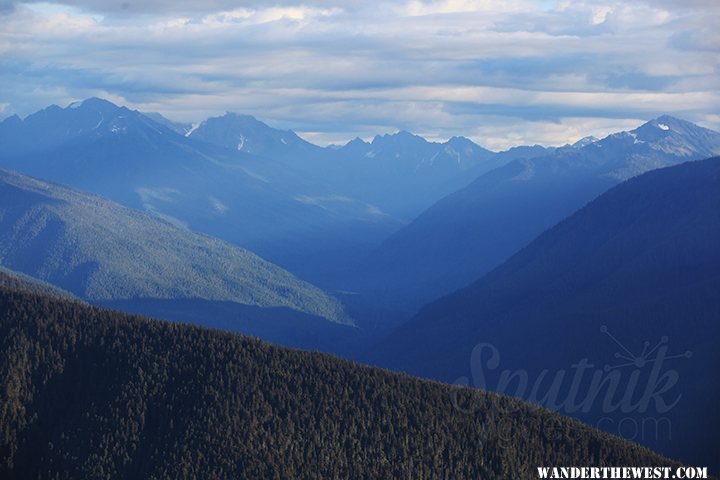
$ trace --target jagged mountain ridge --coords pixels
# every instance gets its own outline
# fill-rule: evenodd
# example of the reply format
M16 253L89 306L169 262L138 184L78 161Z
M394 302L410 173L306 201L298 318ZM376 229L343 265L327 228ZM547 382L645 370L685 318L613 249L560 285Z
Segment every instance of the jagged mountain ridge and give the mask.
M547 155L534 158L515 160L478 178L468 186L440 200L405 227L386 240L364 263L365 271L359 271L354 285L355 289L382 297L394 303L404 303L409 314L423 304L470 283L500 264L538 235L620 181L653 169L708 157L720 152L720 134L685 121L663 115L629 132L620 132L578 148L560 148Z
M202 122L188 133L189 137L231 149L271 158L283 158L290 155L295 156L301 153L312 155L321 152L321 148L302 139L291 130L283 131L272 128L250 115L243 115L229 112L220 117L212 117Z
M375 205L383 211L404 220L409 220L423 208L444 195L466 184L480 174L508 161L512 156L501 155L502 161L494 161L495 154L463 137L454 137L444 143L430 142L419 136L403 131L394 134L378 135L369 143L357 138L344 145L321 148L302 139L294 131L275 129L249 115L227 114L206 120L190 133L190 137L225 147L260 155L282 162L284 167L306 178L314 178L327 184L342 194Z
M339 250L329 262L335 261L349 251L368 249L401 224L374 206L337 193L323 182L304 178L280 165L246 153L217 146L182 135L141 114L99 99L90 99L63 109L53 106L21 120L16 117L0 122L0 138L5 148L0 153L0 165L46 180L61 183L102 195L129 207L148 211L176 224L209 234L259 253L263 257L290 267L308 263L307 258L319 259L323 252Z

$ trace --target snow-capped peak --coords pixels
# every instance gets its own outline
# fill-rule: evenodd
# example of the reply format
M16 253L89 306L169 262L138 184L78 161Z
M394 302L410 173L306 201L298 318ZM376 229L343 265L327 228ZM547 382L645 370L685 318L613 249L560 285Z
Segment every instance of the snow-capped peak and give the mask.
M586 136L577 141L571 145L572 147L577 148L581 148L590 144L594 143L598 141L598 138L597 138L593 136Z

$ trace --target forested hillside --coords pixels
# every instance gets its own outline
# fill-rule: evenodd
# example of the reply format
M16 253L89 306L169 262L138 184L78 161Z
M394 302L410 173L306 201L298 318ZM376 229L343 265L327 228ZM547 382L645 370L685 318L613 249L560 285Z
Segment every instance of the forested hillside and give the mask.
M45 182L10 171L0 170L0 265L56 285L82 298L95 302L146 299L196 299L231 302L240 305L269 308L283 308L340 323L351 323L339 302L314 286L246 250L174 225L149 214L127 208L98 196Z
M471 365L476 346L492 344L501 356L501 364L484 378L490 388L500 385L500 371L524 371L531 383L567 370L584 358L598 369L605 367L621 377L619 391L633 392L638 381L650 384L669 371L675 380L657 391L678 402L667 409L655 402L644 408L609 408L600 400L585 409L567 409L567 413L596 424L612 425L617 434L619 421L643 423L652 414L669 422L673 428L643 436L642 441L653 449L688 462L720 467L716 437L720 423L720 411L717 407L720 385L715 369L720 363L718 344L720 327L720 156L649 172L618 185L542 235L494 271L465 288L424 307L416 317L392 334L376 354L377 363L423 377L452 381L486 364L484 358ZM539 393L518 387L520 397L534 396L553 404L545 395L550 389L547 380ZM581 386L581 396L592 390Z
M361 478L534 479L536 465L664 465L672 463L645 449L527 404L485 392L464 390L350 363L329 356L290 350L232 334L128 316L69 301L59 300L1 287L0 298L0 477L7 479L94 479Z

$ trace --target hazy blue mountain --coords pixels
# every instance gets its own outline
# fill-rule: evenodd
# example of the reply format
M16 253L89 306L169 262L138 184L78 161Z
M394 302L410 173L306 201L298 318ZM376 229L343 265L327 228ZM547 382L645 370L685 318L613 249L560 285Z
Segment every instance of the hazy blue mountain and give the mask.
M514 160L525 160L537 158L549 155L559 150L570 150L582 148L599 140L599 139L593 136L586 136L571 144L567 144L561 147L545 146L539 144L524 146L516 146L500 152L496 153L496 157L502 165Z
M466 185L483 173L503 164L492 152L463 137L454 137L444 143L430 142L421 137L404 131L393 134L378 135L370 143L357 139L334 151L335 165L330 166L329 171L334 172L334 180L351 195L373 203L392 215L404 220L410 220L434 201Z
M16 116L9 117L0 123L0 142L3 146L2 155L10 157L16 153L23 153L27 151L48 151L63 144L69 140L78 137L115 128L122 128L121 124L127 109L118 113L118 107L107 101L95 98L91 98L82 102L76 102L63 109L54 104L29 116L23 120ZM111 122L117 120L118 126Z
M302 139L290 130L284 131L272 128L249 115L240 115L233 113L227 113L223 116L210 118L202 122L189 133L189 137L244 152L276 159L289 156L316 155L322 151L321 147L312 144Z
M521 396L543 398L555 373L565 371L572 375L572 365L586 357L600 371L604 365L622 365L620 384L612 405L627 391L631 393L621 405L635 404L649 381L653 392L665 392L677 382L670 392L659 396L670 404L681 395L678 405L665 412L654 399L645 412L635 407L626 412L606 408L601 397L585 412L579 409L565 412L594 423L609 417L603 428L617 429L623 417L638 426L646 419L667 418L672 426L663 425L661 434L637 440L690 463L718 466L716 434L720 425L720 414L716 405L720 387L716 369L720 362L720 191L720 156L644 173L613 188L543 234L496 269L469 286L424 307L417 316L394 332L379 350L375 360L384 366L450 382L465 376L490 388L498 388L500 371L525 371L531 383L549 371L539 394L520 388ZM488 349L470 365L473 349L482 342L493 345L499 351L501 364L492 363ZM660 351L666 360L664 369L648 380ZM670 118L636 129L638 137L658 123L675 128ZM641 376L636 391L631 377L635 368ZM559 396L567 397L568 378ZM583 393L591 390L586 383L580 384ZM602 144L604 149L623 135ZM664 145L676 144L663 135ZM518 384L514 382L507 392L515 392Z
M377 136L369 143L357 138L343 146L319 147L304 140L292 131L275 129L251 116L228 113L223 116L207 119L190 133L190 137L220 146L266 157L276 164L300 177L324 184L341 196L357 199L401 220L408 220L440 198L466 185L481 174L515 157L495 157L494 153L477 145L464 137L455 137L444 143L429 142L421 137L404 131L394 134Z
M463 138L454 138L441 145L407 133L379 136L370 144L360 141L355 152L350 145L339 149L320 148L305 141L292 132L274 129L248 116L231 114L211 119L182 135L185 128L157 115L150 117L100 99L89 99L64 108L52 106L23 119L12 117L0 124L0 139L5 147L0 153L0 165L43 179L96 193L133 208L146 210L180 226L203 232L249 249L299 275L324 286L332 286L354 265L405 223L436 200L468 184L481 173L500 164L489 151Z
M89 99L66 108L50 107L21 120L13 116L0 124L0 165L43 179L65 184L101 195L128 206L149 211L170 221L250 249L273 261L303 273L322 268L322 262L332 263L355 252L365 252L376 245L401 224L376 207L338 193L322 181L301 176L280 164L233 149L229 149L184 136L138 112L98 99Z
M546 147L538 144L530 146L516 146L504 151L498 152L497 156L505 163L507 163L513 160L530 159L545 156L554 152L557 148L553 147Z
M193 125L189 123L176 122L167 118L161 114L157 112L142 112L145 116L158 123L182 135L187 136L193 130Z
M650 170L720 153L720 134L675 118L664 116L651 121L632 131L617 133L579 148L561 148L548 155L535 158L515 160L478 178L468 186L444 198L425 211L412 222L387 240L370 258L359 272L354 288L384 297L394 305L403 304L410 310L461 287L478 278L500 264L546 229L552 226L618 182Z
M134 307L153 301L172 309L179 300L204 304L218 302L237 307L238 317L248 317L264 308L289 313L299 326L305 317L315 317L343 324L352 323L339 302L319 289L249 252L216 239L180 228L146 213L131 210L99 197L33 179L20 174L0 170L0 264L58 286L94 303L108 303L132 311L147 312ZM164 315L175 320L192 320L189 307L183 317Z
M0 139L4 147L0 154L1 165L38 177L67 184L107 196L117 201L134 206L153 205L153 198L145 192L152 189L154 182L170 181L189 170L211 169L223 159L237 161L237 158L206 158L207 153L199 150L181 135L139 113L97 98L93 98L62 108L54 105L31 115L20 122L9 119L0 124Z

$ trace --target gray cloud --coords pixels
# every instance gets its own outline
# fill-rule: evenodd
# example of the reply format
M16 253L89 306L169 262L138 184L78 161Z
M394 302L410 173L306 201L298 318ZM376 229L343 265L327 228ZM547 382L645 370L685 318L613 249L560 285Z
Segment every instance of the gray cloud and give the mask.
M720 10L720 4L715 0L686 0L679 2L676 0L642 0L644 4L659 6L665 8L681 10L681 11L689 9L714 10Z
M229 110L251 113L284 128L295 128L323 142L403 128L438 137L466 134L492 146L538 140L560 143L668 112L717 128L720 124L718 74L720 63L714 48L717 12L710 8L678 13L656 2L560 2L542 9L520 0L499 3L455 0L431 2L397 1L374 4L326 2L279 2L274 4L246 2L144 2L142 15L129 8L118 10L120 2L73 2L73 6L22 3L0 18L0 70L2 114L26 114L51 102L62 103L94 94L190 122Z
M337 0L312 0L308 1L288 0L205 0L201 1L193 0L59 0L51 3L80 9L90 12L111 15L131 16L141 14L168 15L166 14L181 15L201 14L232 10L243 7L258 8L297 6L308 6L325 7L338 5ZM46 3L46 0L27 0L21 1L3 0L0 4L0 11L4 4L11 8L17 5L39 3ZM354 0L340 3L347 8L351 8L362 3Z

